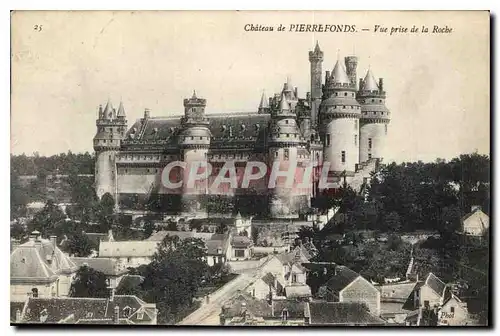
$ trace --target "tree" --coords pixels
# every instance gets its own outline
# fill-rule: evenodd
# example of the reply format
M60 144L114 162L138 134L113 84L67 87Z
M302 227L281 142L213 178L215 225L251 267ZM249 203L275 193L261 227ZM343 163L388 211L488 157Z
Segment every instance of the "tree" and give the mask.
M17 222L14 222L10 227L10 234L11 238L19 240L21 240L25 237L27 233L25 227L21 224Z
M390 232L398 232L400 231L402 227L400 217L398 213L394 211L386 215L385 215L384 219L385 229Z
M99 206L99 215L100 232L108 232L113 226L116 222L115 207L115 202L113 198L110 193L105 193L102 197Z
M150 237L155 230L156 229L156 225L151 221L147 221L144 226L144 234L145 238L146 238Z
M67 244L65 246L65 252L66 252L77 257L87 257L91 254L93 250L97 250L98 247L93 244L86 234L79 232L69 237Z
M48 200L43 209L37 213L35 215L31 222L28 225L30 232L37 230L41 233L42 237L47 237L53 235L57 235L57 231L56 228L66 217L62 210L52 200Z
M171 220L170 219L167 225L167 231L178 231L177 224L175 221Z
M193 303L194 295L203 282L208 270L208 266L205 261L206 253L206 248L204 242L200 239L190 238L182 240L176 236L172 237L167 235L159 245L151 263L146 268L142 275L144 276L144 281L142 285L144 292L144 300L156 302L159 310L159 323L173 323L174 317Z
M109 296L109 291L107 287L107 280L105 274L87 266L82 266L78 270L70 288L69 295L71 297L80 297L101 298L105 298Z

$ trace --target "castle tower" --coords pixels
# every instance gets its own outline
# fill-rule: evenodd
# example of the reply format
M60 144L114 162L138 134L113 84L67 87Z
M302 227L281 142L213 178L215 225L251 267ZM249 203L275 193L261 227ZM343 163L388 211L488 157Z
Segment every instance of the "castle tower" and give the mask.
M309 52L310 69L311 81L311 122L313 127L316 128L318 123L318 119L319 107L321 103L322 93L322 65L324 53L320 49L318 42L317 41L314 50Z
M356 165L359 160L358 138L359 128L358 122L361 115L361 111L360 106L355 97L356 87L351 82L340 60L338 59L330 76L330 71L326 72L325 86L323 92L323 100L320 107L319 117L320 121L320 133L324 146L323 152L324 162L329 164L329 177L334 176L352 176L356 169Z
M300 162L306 143L300 131L296 121L296 113L291 107L285 92L283 92L279 104L278 108L271 111L270 131L268 142L268 159L270 170L275 165L279 167L279 171L284 171L293 170L293 174L295 175ZM286 177L277 177L275 187L269 189L270 194L269 209L270 216L274 218L294 218L298 216L298 212L300 205L297 200L298 194L296 188L286 186Z
M211 133L208 127L209 122L205 115L206 99L198 98L194 91L192 97L184 100L185 115L181 120L182 130L179 136L179 145L183 155L183 159L187 164L186 168L184 172L182 203L182 212L186 215L194 215L200 217L206 217L206 207L205 202L208 189L208 175L207 177L195 182L193 186L189 185L188 177L191 169L194 169L199 174L208 173L206 168L207 156L210 145Z
M258 109L258 113L261 114L267 114L270 112L269 103L269 102L264 92L263 91L260 102Z
M361 104L361 111L359 143L359 158L360 162L365 162L371 159L382 159L384 155L385 140L386 140L388 125L390 121L390 112L385 105L386 93L383 87L383 79L380 77L378 85L371 70L369 69L364 79L360 79L359 87L359 91L357 96L358 100Z
M117 178L115 156L119 150L127 128L127 123L125 111L121 101L117 112L113 107L111 101L108 100L104 110L100 104L99 108L98 119L96 120L97 132L93 140L94 149L96 153L95 176L95 181L96 195L100 198L106 193L111 193L117 205Z
M357 68L358 60L356 56L346 56L345 59L346 72L349 78L351 84L355 87L357 86L356 79L357 81Z

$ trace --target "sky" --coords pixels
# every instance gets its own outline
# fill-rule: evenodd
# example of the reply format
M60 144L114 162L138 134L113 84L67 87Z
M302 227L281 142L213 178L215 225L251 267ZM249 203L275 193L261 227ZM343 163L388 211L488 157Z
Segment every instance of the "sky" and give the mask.
M50 11L12 13L11 46L11 153L16 154L38 152L41 156L67 152L91 152L98 106L110 99L116 108L123 101L129 126L149 108L153 117L183 114L183 99L191 96L194 88L198 96L207 99L206 113L255 112L263 89L268 96L280 91L288 76L303 98L310 89L309 54L317 40L325 54L322 71L332 70L337 58L355 54L358 58L358 78L364 76L369 67L377 77L383 77L387 97L386 104L391 113L385 161L433 161L437 158L450 159L462 153L478 152L487 155L490 150L490 83L489 14L485 12L309 12L305 11L253 12L191 12L173 11L169 12L89 11L78 12ZM320 33L278 32L275 27L301 23L308 24L356 25L357 32L324 32ZM401 33L393 34L374 32L374 25L386 27L429 27L431 31L434 25L452 28L452 33ZM273 26L274 32L244 31L245 24Z

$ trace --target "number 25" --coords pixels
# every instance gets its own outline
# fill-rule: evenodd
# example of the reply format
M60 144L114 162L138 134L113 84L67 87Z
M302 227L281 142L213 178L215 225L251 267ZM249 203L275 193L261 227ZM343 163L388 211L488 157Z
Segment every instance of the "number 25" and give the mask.
M33 29L38 32L42 31L42 25L34 25Z

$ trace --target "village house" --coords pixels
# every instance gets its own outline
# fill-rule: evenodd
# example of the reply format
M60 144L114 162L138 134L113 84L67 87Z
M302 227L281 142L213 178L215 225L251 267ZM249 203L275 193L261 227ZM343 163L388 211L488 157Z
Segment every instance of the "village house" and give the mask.
M411 310L404 307L405 303L415 287L416 281L405 280L400 282L384 284L375 287L381 292L380 317L387 321L389 324L404 325L406 318L411 311Z
M448 299L444 303L441 308L438 312L438 325L449 326L461 326L466 325L470 322L469 313L467 308L467 304L461 300L456 296L450 292Z
M466 214L461 220L461 228L460 233L466 235L478 237L482 237L486 231L489 227L489 217L482 211L480 206L473 206L470 213Z
M75 273L78 268L74 262L67 255L61 251L57 245L57 239L54 235L47 239L43 239L38 231L34 231L30 236L28 241L21 245L15 240L11 241L10 270L10 295L11 301L25 301L28 297L41 298L63 297L68 295Z
M99 246L99 258L109 258L115 260L117 269L119 271L127 270L129 268L135 268L141 265L149 264L152 260L153 256L157 250L158 241L153 241L145 240L143 241L113 241L101 242Z
M16 323L38 323L59 324L63 323L80 324L157 324L157 313L156 304L150 304L143 301L136 296L132 295L112 295L107 298L28 298L20 310L19 305L15 307L14 319ZM12 319L12 306L11 308L11 321Z
M366 305L371 313L377 316L380 314L380 291L371 283L359 274L344 266L336 266L332 277L318 290L318 296L328 301L335 302L351 302L362 303Z

